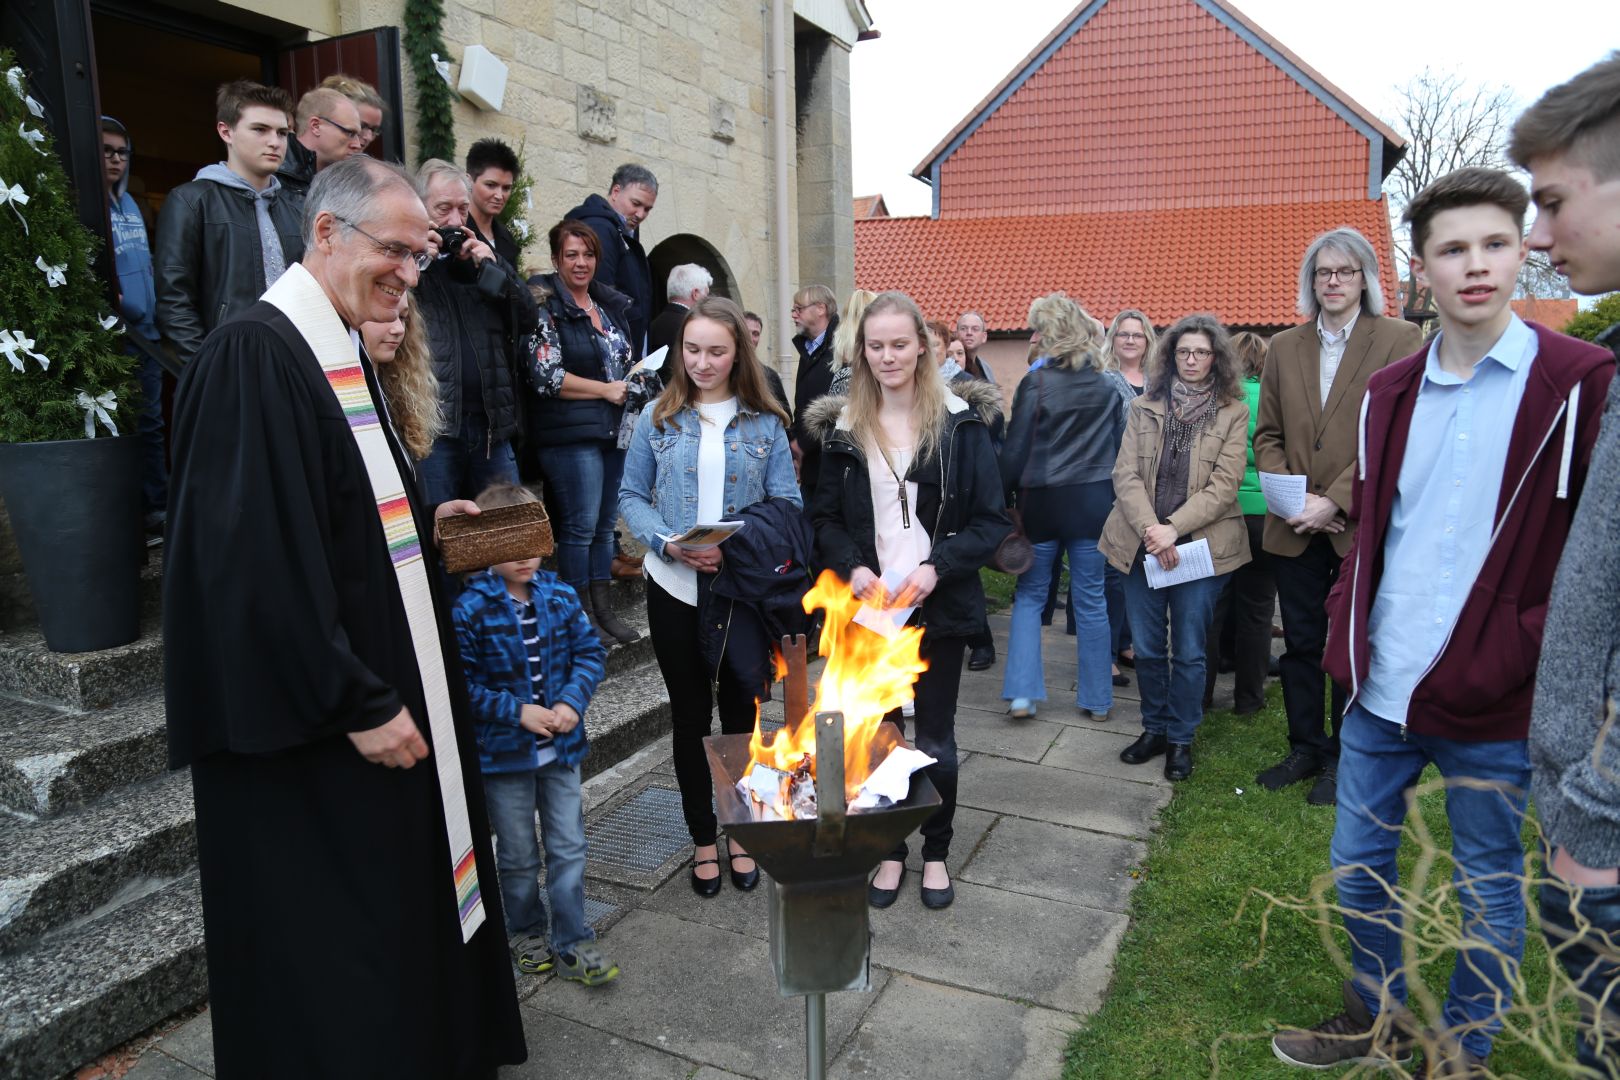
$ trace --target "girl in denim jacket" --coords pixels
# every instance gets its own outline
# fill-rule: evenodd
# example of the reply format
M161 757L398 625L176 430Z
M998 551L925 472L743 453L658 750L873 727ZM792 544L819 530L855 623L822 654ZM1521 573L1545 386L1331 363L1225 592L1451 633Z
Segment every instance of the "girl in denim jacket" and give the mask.
M628 448L618 506L631 531L646 545L647 605L654 651L671 700L674 762L687 824L695 846L692 887L705 898L717 894L721 886L711 780L701 740L710 732L715 695L700 648L700 628L711 582L723 559L721 547L694 550L668 540L697 524L721 521L754 503L775 496L802 506L785 429L789 419L770 393L740 308L730 300L709 296L689 312L674 345L679 362L669 366L669 383L659 399L639 417ZM723 666L716 674L722 733L751 732L756 714L756 689ZM757 866L732 839L729 846L730 876L735 887L750 891L759 881Z

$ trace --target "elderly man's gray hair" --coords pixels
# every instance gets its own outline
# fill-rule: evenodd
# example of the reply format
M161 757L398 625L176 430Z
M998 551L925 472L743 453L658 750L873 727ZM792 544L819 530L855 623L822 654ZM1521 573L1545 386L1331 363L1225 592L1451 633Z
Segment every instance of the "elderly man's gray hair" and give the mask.
M638 185L643 186L656 195L658 191L658 182L656 176L644 166L633 163L626 163L617 168L611 178L610 189Z
M426 202L429 190L433 183L443 177L453 178L464 187L470 200L473 193L473 182L464 169L446 160L431 158L423 162L416 173L416 189L419 196Z
M398 186L416 195L416 185L408 172L399 166L360 153L333 164L316 174L305 199L301 230L304 246L312 249L315 243L314 224L319 213L326 212L346 222L362 226L368 221L371 203L387 189Z
M1347 227L1340 227L1321 234L1313 240L1306 252L1299 271L1297 310L1304 315L1315 318L1321 311L1314 290L1314 277L1317 261L1322 252L1330 249L1357 264L1361 268L1362 309L1367 315L1382 316L1385 305L1381 285L1377 255L1371 243L1357 230Z
M667 299L685 302L691 294L696 289L710 290L713 280L711 273L699 264L680 264L672 269L667 280Z

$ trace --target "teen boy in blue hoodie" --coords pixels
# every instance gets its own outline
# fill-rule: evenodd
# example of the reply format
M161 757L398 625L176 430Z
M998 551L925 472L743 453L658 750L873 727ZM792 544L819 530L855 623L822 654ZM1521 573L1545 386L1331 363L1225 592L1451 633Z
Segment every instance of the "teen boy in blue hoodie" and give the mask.
M601 954L584 914L585 837L579 767L588 749L582 718L604 671L606 650L586 618L575 591L532 559L501 563L470 578L452 611L478 741L489 818L497 840L497 862L503 906L519 969L529 974L557 969L563 978L593 987L617 978L620 969ZM513 483L489 486L475 501L481 509L539 501L529 490ZM551 907L549 952L546 947L547 911L538 890L539 851L534 828L539 809L546 857L547 892Z

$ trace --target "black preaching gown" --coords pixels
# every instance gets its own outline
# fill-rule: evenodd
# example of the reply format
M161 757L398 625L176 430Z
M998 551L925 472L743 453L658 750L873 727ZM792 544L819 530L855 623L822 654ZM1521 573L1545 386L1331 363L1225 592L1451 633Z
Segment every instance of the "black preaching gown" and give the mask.
M463 944L433 756L406 771L368 763L345 735L384 724L406 706L432 746L414 649L371 485L345 418L311 350L276 306L262 302L212 335L184 373L176 396L164 598L167 708L171 767L192 766L216 1063L222 1078L489 1078L499 1064L523 1061L525 1053L474 741L445 601L435 596L486 920ZM431 538L431 525L410 491L419 536ZM409 477L397 439L389 438L396 461ZM290 331L299 347L289 347L276 328ZM366 364L373 400L381 396Z

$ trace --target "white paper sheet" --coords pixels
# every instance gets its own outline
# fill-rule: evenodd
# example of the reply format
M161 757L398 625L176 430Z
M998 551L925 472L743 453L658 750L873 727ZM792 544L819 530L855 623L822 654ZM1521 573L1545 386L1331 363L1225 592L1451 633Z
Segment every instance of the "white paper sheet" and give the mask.
M716 546L740 530L747 524L743 521L724 521L715 523L699 523L681 535L672 535L658 534L660 539L678 544L692 550L705 550Z
M897 636L915 610L915 606L896 608L876 608L863 604L852 620L856 624L865 627L891 639ZM884 572L881 579L887 597L892 599L899 591L908 574L895 570Z
M1285 520L1290 519L1303 512L1307 490L1307 477L1301 475L1279 474L1260 471L1258 475L1268 511Z
M1212 559L1207 540L1201 539L1176 547L1179 558L1177 566L1170 570L1163 569L1155 556L1151 554L1144 555L1144 569L1149 586L1156 589L1213 576L1214 572Z
M668 353L668 346L663 346L649 354L631 368L625 375L626 379L640 371L656 372L661 369Z
M909 793L911 775L918 770L935 763L936 759L915 748L896 747L870 775L850 804L851 810L881 808L904 800Z

